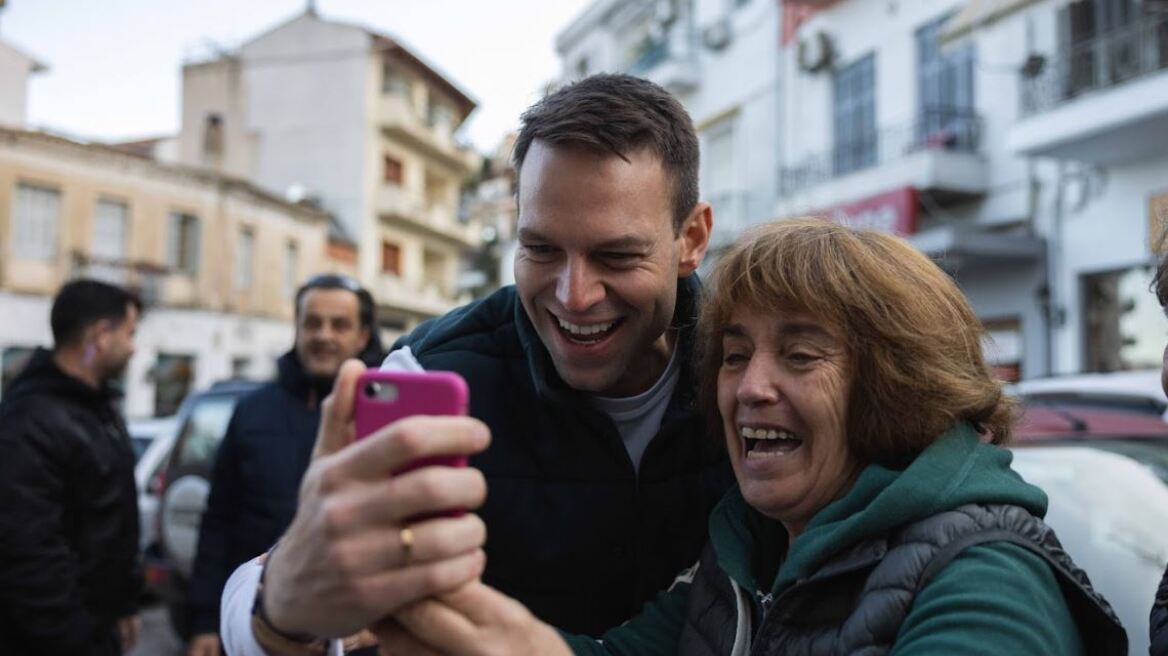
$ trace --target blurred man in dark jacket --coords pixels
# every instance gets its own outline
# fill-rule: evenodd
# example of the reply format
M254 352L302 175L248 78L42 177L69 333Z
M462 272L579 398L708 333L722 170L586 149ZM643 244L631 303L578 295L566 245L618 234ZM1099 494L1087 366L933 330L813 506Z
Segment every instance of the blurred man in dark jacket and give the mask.
M324 274L309 279L296 293L296 347L278 360L278 378L239 401L216 457L207 508L202 521L190 595L193 637L188 653L192 656L215 656L221 652L218 636L220 596L228 576L240 564L266 551L284 531L295 513L300 481L308 465L320 418L320 403L329 392L341 363L354 356L376 367L384 355L377 332L374 301L369 293L347 276Z
M53 350L38 349L24 371L13 382L0 403L0 652L12 654L108 656L132 648L140 630L136 605L141 586L138 562L138 514L133 451L126 427L114 404L118 395L110 383L121 377L131 357L142 303L132 294L118 287L88 279L66 283L53 302L50 319L54 342Z

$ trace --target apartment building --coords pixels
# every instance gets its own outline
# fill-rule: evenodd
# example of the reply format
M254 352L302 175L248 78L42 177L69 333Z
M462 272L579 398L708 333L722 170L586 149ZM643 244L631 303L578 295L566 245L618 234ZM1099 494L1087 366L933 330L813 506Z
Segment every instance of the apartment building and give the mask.
M29 82L32 75L47 71L47 66L10 43L0 40L0 126L17 127L25 126ZM0 4L0 13L4 5Z
M379 318L389 331L406 331L420 321L445 312L468 298L459 285L460 262L481 245L480 225L458 212L464 184L479 168L479 157L460 143L456 133L476 103L451 80L400 41L360 26L324 19L311 9L245 42L237 50L183 67L182 121L177 154L180 162L252 180L273 194L314 202L335 218L333 240L355 246L353 270L379 301Z
M7 316L0 326L0 395L34 347L51 345L49 313L52 297L63 282L75 277L94 277L137 289L147 306L137 339L137 349L125 376L125 411L130 417L172 414L187 392L227 377L265 378L274 372L274 362L293 342L293 295L303 277L330 268L329 216L318 208L288 202L244 180L190 167L164 164L104 145L82 143L38 132L0 127L0 304Z
M563 65L561 82L568 82L598 72L623 72L643 77L662 85L683 102L695 122L701 145L700 187L703 200L710 202L714 211L714 248L729 243L748 225L771 219L775 200L778 141L779 67L778 39L780 11L775 0L597 0L559 33L555 44Z

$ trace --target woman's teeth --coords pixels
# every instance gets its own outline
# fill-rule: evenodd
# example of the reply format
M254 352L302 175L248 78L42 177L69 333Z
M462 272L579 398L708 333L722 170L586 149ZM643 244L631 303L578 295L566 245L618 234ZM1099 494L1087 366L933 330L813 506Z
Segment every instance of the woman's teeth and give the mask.
M746 458L761 458L781 456L793 451L802 445L803 440L791 432L779 429L742 427L739 432L746 445Z

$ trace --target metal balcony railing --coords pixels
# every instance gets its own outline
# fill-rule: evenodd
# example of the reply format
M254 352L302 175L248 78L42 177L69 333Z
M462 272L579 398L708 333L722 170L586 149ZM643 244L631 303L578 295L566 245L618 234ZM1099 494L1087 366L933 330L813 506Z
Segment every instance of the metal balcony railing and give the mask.
M1022 114L1028 116L1050 110L1085 94L1115 86L1168 68L1168 15L1142 17L1125 26L1089 39L1081 40L1062 50L1036 75L1029 76L1024 72L1021 79Z
M112 258L105 258L74 251L71 258L72 262L71 273L72 277L83 277L96 279L123 287L137 293L145 305L152 306L159 304L162 300L162 287L165 276L170 272L166 267L149 263Z
M939 150L949 152L975 153L979 150L983 122L980 116L970 110L945 108L925 110L913 121L907 124L883 128L861 138L836 144L831 150L805 159L797 165L781 167L779 178L780 194L785 196L848 174L891 162L925 150Z
M636 58L632 60L628 67L628 72L633 75L642 75L650 70L670 57L670 50L666 41L662 41L657 43L653 43L644 48Z

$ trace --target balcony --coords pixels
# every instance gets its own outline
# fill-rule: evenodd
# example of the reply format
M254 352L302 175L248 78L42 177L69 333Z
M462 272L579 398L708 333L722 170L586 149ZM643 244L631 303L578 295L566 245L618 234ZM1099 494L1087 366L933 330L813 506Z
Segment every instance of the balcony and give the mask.
M158 305L167 301L165 287L169 270L165 267L150 263L97 257L74 251L71 260L70 277L77 278L82 277L95 279L122 287L134 291L146 306Z
M879 130L866 139L838 145L828 152L808 158L798 165L780 169L778 215L785 216L834 205L843 201L875 195L893 189L911 187L930 194L932 200L941 205L983 196L987 190L987 165L980 153L982 119L972 112L957 110L938 110L924 113L911 123Z
M412 318L422 320L444 314L467 299L450 297L444 294L438 285L432 282L417 284L394 275L382 274L376 280L375 287L372 291L379 305L394 309L408 315Z
M696 65L691 58L682 56L671 48L667 40L656 42L648 42L641 48L639 53L626 67L629 74L646 78L675 94L686 94L696 89L699 83L699 77Z
M442 204L429 204L419 195L399 186L386 184L378 188L376 205L378 214L387 225L399 227L453 244L459 248L474 248L480 244L479 225L476 221L461 222L458 218L453 207L448 207Z
M462 147L455 141L450 130L438 130L428 124L406 97L396 94L388 93L381 96L378 105L378 121L386 135L400 141L430 158L442 164L460 177L475 170L478 162L474 153Z
M1168 16L1145 16L1120 29L1077 43L1061 52L1036 75L1021 78L1021 120L1010 131L1007 142L1015 152L1025 155L1051 157L1100 164L1112 164L1138 160L1163 154L1168 148Z

